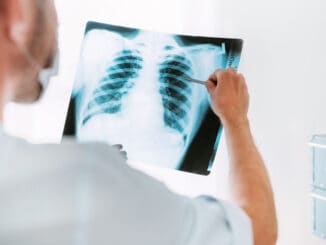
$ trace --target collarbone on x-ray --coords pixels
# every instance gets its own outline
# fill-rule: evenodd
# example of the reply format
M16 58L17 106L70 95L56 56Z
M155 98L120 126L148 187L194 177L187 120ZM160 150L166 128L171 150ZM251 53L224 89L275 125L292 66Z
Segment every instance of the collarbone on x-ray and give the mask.
M122 144L127 151L129 160L134 162L149 163L179 169L188 147L197 131L209 106L207 91L204 86L187 81L184 77L192 77L204 79L218 67L222 67L226 54L224 45L201 44L183 45L178 42L177 36L152 32L141 31L131 37L126 37L116 32L100 29L94 29L86 33L83 44L80 64L77 73L75 92L78 101L77 114L77 138L82 141L104 141L110 144Z

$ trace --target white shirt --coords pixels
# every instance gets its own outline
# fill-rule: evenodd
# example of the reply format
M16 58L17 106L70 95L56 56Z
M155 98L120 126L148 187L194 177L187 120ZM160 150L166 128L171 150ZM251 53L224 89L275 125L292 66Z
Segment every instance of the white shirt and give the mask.
M129 167L114 149L104 144L89 144L79 145L66 138L61 145L32 145L20 140L6 136L0 132L0 245L59 245L118 245L122 244L151 245L214 245L252 245L252 233L251 224L247 216L238 208L228 203L207 198L192 199L177 195L171 192L161 183L144 174Z

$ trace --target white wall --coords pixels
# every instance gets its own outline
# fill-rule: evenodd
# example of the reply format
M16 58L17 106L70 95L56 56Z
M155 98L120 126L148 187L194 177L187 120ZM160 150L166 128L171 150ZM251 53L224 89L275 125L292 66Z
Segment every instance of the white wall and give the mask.
M279 244L285 245L292 244L326 244L326 242L314 238L310 235L311 219L311 205L308 193L310 181L310 154L307 143L313 133L326 133L326 115L325 111L326 99L326 71L325 67L326 47L326 19L325 14L326 2L315 0L310 1L292 0L257 1L253 0L243 1L230 0L223 2L223 27L225 32L244 36L246 41L241 69L245 74L249 84L251 95L251 106L250 115L256 140L270 171L276 195L276 200L280 225L280 237Z
M326 69L324 69L326 53L326 2L322 0L275 0L271 1L255 0L162 0L158 1L134 0L109 0L75 1L56 0L61 24L60 31L60 46L62 53L61 72L41 105L19 108L18 115L8 108L8 128L28 137L35 134L34 140L55 141L59 140L64 120L65 108L68 102L85 21L90 19L125 25L142 27L164 31L209 35L240 37L245 40L245 44L240 69L245 75L248 81L251 97L250 117L254 134L258 145L269 169L275 191L279 219L280 233L279 245L289 245L326 244L326 242L312 236L310 231L311 223L311 211L309 194L310 178L310 153L307 143L313 133L326 133L326 114L324 108L326 104ZM218 194L224 197L226 188L227 158L223 139L222 149L217 158L214 173L210 176L205 178L154 169L147 170L165 181L172 189L190 195L205 193ZM17 120L17 116L32 115L22 120ZM103 3L100 7L95 5L96 1Z

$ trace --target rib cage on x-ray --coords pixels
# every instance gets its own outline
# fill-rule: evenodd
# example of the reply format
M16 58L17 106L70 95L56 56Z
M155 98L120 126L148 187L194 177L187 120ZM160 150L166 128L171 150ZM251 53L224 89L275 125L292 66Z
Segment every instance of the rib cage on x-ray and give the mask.
M163 61L158 65L158 69L160 86L159 93L161 94L164 111L162 118L166 126L177 131L182 134L185 142L187 138L186 126L189 121L189 112L191 108L191 102L189 99L192 93L191 84L182 78L185 76L192 76L192 66L191 61L187 58L185 53L178 53L170 52L170 54L165 55ZM92 96L87 105L82 122L83 126L94 116L98 114L115 114L122 110L122 100L134 86L134 81L129 81L138 77L142 66L143 59L139 51L133 50L124 50L117 53L113 60L112 65L107 68L105 76L100 80L92 94Z
M191 102L189 99L192 93L191 84L183 79L184 76L192 76L192 64L183 52L178 54L169 54L164 57L165 61L160 64L159 67L160 93L162 97L162 101L164 109L164 114L163 116L165 124L169 127L176 130L181 133L184 137L184 142L187 137L186 132L184 132L186 126L189 121L189 112L191 108Z
M177 36L140 31L135 37L124 37L116 33L104 30L92 30L85 35L76 89L77 93L77 136L80 141L102 141L112 144L122 144L128 154L128 158L131 162L152 163L166 167L180 168L184 158L196 134L209 107L207 92L204 86L194 84L184 79L185 76L203 79L217 67L221 67L225 51L224 45L218 46L210 44L193 44L183 45Z
M139 71L142 67L142 62L143 60L140 56L139 52L135 50L123 50L116 54L111 66L107 67L106 74L99 82L96 88L93 92L90 100L87 105L82 124L86 124L89 119L98 114L114 114L120 111L122 107L122 101L123 97L127 95L134 86L134 82L129 81L139 76Z

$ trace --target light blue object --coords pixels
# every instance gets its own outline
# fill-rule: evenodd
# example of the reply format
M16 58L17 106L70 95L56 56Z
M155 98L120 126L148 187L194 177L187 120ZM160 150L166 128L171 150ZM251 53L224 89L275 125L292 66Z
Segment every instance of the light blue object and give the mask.
M313 204L313 233L322 238L326 240L326 135L315 135L309 144L312 148L313 158L312 188L311 192Z

